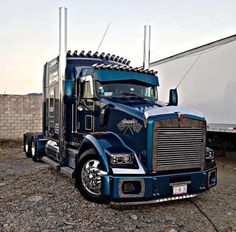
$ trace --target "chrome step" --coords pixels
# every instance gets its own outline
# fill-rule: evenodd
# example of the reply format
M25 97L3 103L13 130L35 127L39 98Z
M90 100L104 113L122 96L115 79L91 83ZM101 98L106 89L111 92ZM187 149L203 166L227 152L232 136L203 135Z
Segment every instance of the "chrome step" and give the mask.
M65 175L71 179L73 178L73 175L74 169L73 169L69 167L61 167L60 170L61 173Z
M61 170L60 169L60 164L51 159L46 156L43 156L42 159L42 161L48 164L49 165L57 171Z

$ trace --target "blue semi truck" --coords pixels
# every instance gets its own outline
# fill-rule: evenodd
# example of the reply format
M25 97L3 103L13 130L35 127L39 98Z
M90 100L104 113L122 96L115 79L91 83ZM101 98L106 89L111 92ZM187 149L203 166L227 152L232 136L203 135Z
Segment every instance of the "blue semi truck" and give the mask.
M130 62L117 56L103 53L79 52L67 51L61 38L59 56L45 64L44 68L43 85L43 131L39 133L28 132L24 134L24 150L27 157L31 157L35 161L42 160L61 172L75 180L75 186L86 199L95 202L110 202L126 204L133 204L152 203L193 197L215 186L217 182L217 171L212 150L206 148L206 122L203 114L195 110L177 105L177 94L176 90L170 90L170 99L168 103L164 103L158 100L158 88L159 84L157 73L148 69L130 67Z

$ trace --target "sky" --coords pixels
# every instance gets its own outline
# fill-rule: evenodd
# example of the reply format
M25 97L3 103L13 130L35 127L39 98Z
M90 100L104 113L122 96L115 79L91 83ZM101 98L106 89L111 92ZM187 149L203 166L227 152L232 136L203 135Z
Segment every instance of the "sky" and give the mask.
M143 1L127 0L114 1L110 0L47 0L34 1L30 0L0 0L0 6L0 76L0 94L25 94L35 92L42 92L42 85L43 65L50 60L58 55L58 40L59 28L58 24L59 12L58 7L63 6L68 8L68 50L75 50L96 51L107 26L111 23L108 31L99 51L118 55L131 60L131 66L142 66L143 54L143 37L144 25L151 25L151 63L160 59L231 35L236 34L236 0L147 0Z

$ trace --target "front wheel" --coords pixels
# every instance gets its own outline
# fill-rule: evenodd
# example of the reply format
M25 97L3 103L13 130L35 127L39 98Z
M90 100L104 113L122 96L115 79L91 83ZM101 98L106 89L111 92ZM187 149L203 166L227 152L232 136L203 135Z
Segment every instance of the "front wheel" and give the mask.
M102 166L99 157L94 149L89 149L81 154L80 158L77 164L75 178L75 182L76 186L84 197L88 200L93 202L100 203L104 203L105 201L103 197L101 195L101 178Z

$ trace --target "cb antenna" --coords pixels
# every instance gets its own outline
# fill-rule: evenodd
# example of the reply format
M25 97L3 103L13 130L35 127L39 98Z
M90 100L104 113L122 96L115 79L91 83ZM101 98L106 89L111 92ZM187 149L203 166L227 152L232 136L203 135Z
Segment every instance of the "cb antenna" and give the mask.
M107 32L109 28L111 23L109 23L105 31L101 40L97 49L98 52L102 44Z

